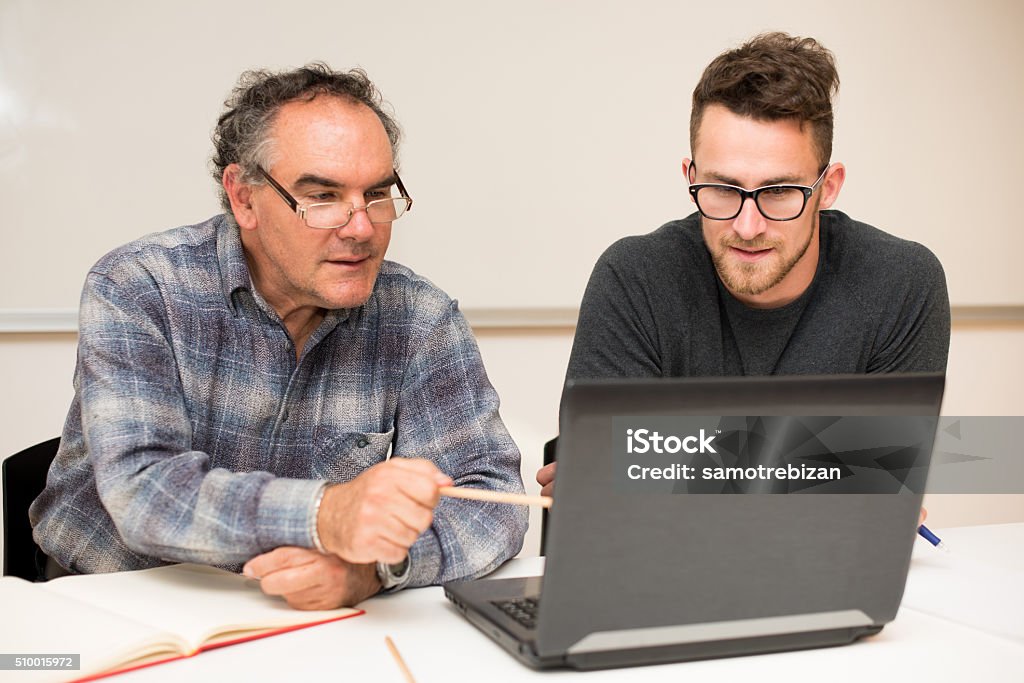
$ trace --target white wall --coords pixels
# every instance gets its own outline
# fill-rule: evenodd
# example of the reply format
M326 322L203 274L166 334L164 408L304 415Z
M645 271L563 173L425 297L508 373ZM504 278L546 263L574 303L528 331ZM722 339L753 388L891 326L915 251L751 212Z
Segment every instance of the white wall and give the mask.
M502 415L523 453L522 475L530 493L539 490L533 476L542 463L542 444L557 433L557 409L572 338L572 327L554 327L540 330L483 328L475 331L489 375L502 399ZM0 393L0 415L4 415L0 438L0 454L8 455L59 433L72 395L71 380L75 357L75 334L0 335L0 377L4 378L4 391ZM999 326L954 325L943 413L947 415L1024 415L1024 324ZM929 496L930 526L939 527L1024 520L1024 495L964 495ZM535 554L539 548L540 518L537 510L532 510L525 554Z
M4 0L0 5L0 225L9 257L0 269L0 308L75 307L85 270L105 252L142 234L204 219L217 210L213 184L206 172L210 129L239 72L250 67L280 68L323 58L339 69L361 64L381 87L407 132L401 170L417 205L397 230L391 255L455 294L466 307L577 306L591 265L615 238L649 230L692 209L678 163L688 152L689 97L703 67L719 52L767 29L816 36L836 54L842 81L833 158L849 168L839 208L897 235L927 244L946 266L951 302L963 305L1024 305L1024 280L1016 276L1016 250L1001 249L1007 217L1017 214L1018 159L1023 158L1024 3L1013 0L872 0L808 3L804 0L733 0L728 3L651 0L519 0L509 3L394 0L367 14L351 3L309 0L294 8L273 0L177 0L163 4L117 0Z

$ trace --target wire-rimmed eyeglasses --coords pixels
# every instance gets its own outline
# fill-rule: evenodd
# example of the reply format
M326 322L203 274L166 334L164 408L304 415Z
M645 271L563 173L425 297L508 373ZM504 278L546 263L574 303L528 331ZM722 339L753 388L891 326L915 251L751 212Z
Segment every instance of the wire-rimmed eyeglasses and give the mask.
M346 226L358 210L365 210L370 221L374 224L392 223L411 209L413 201L409 196L396 170L395 183L399 196L394 196L371 200L361 207L356 207L352 203L338 201L307 204L301 204L277 181L260 166L256 166L259 172L277 193L305 223L308 227L316 229L337 229Z

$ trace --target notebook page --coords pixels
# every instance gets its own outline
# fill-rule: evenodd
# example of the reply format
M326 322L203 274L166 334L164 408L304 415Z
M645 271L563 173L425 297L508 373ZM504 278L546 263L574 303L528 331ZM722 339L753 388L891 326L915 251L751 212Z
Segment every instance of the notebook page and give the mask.
M61 594L102 605L108 610L177 634L189 643L190 651L195 651L207 640L222 632L253 628L278 628L292 625L313 623L357 613L349 608L321 611L300 611L289 607L283 599L264 595L260 590L258 582L233 573L202 565L181 564L136 571L64 577L47 583L48 588Z
M0 582L0 603L3 607L3 617L0 621L0 639L4 652L32 654L81 654L81 668L77 670L31 671L18 671L16 681L55 681L66 680L118 667L123 663L144 654L162 651L171 654L185 646L166 633L147 625L130 620L96 606L50 592L47 584L35 584L13 577L1 577ZM13 672L0 673L14 676Z

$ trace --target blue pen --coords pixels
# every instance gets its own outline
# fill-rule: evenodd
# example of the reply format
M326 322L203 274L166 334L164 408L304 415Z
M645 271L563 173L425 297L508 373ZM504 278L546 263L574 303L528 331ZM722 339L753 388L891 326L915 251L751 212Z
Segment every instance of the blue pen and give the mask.
M939 537L938 537L923 524L918 527L918 534L930 543L937 548L944 550L948 550Z

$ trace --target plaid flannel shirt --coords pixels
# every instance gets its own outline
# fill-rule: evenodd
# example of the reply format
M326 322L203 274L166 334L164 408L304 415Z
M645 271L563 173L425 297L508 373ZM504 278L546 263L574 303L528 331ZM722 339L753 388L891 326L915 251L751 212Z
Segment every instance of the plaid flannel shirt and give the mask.
M473 335L455 302L427 280L400 265L384 261L369 301L360 308L331 311L307 342L300 361L282 321L251 284L237 225L223 214L200 224L145 237L107 254L88 274L81 301L75 395L46 488L29 511L36 539L45 552L74 573L141 569L170 562L199 562L237 570L247 559L282 545L312 547L316 497L325 482L346 482L389 455L428 458L458 484L511 492L523 492L518 451L500 419L498 397L487 379ZM412 587L486 574L520 550L528 517L522 507L442 498L431 526L410 549Z

